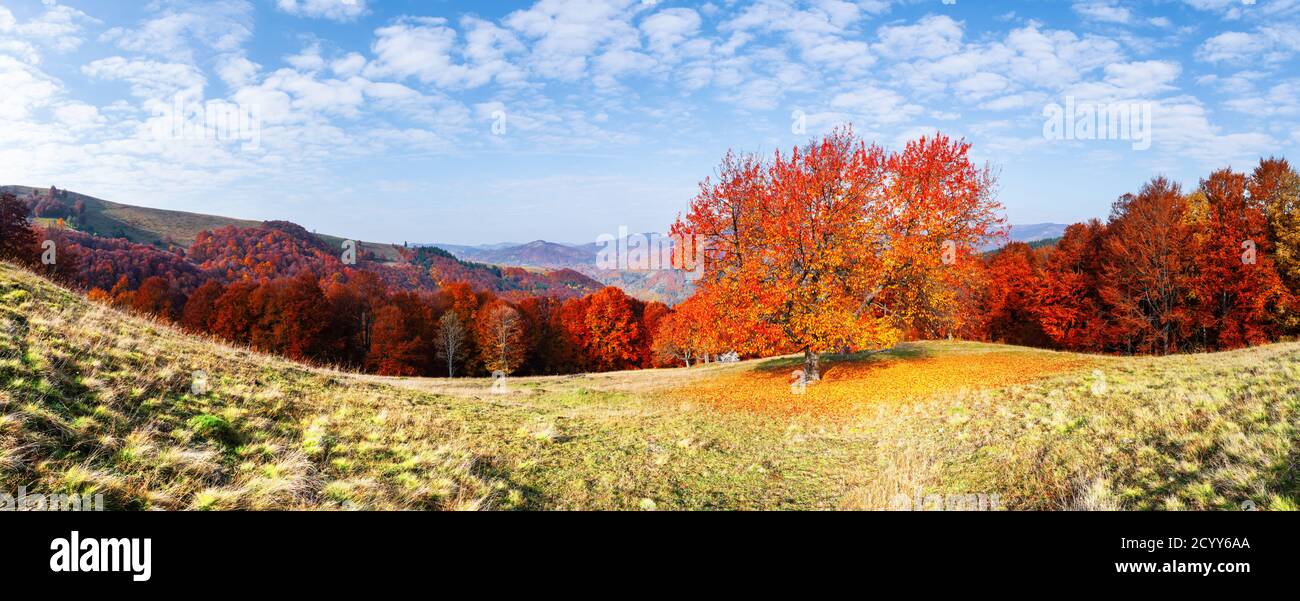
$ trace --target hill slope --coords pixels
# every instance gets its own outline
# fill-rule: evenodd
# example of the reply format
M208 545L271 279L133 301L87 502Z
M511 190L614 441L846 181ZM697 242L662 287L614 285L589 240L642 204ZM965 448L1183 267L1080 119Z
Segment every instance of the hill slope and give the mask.
M488 380L389 379L315 369L207 341L93 304L26 271L0 263L0 490L104 494L108 507L135 509L557 508L644 509L875 508L906 505L938 494L947 503L995 502L999 508L1235 509L1248 500L1261 508L1295 509L1300 492L1297 451L1300 434L1300 344L1283 344L1229 353L1159 358L1092 357L974 343L921 343L866 357L831 357L824 382L794 396L785 378L797 360L777 359L697 368L509 380L507 395L491 394Z
M110 290L122 275L135 287L152 274L167 278L176 289L188 294L208 276L227 282L246 275L254 279L290 277L305 269L321 275L342 270L343 238L313 233L293 223L281 221L260 222L123 205L64 190L37 189L19 186L0 186L0 192L16 194L35 209L36 221L44 226L63 221L57 236L74 246L73 251L84 260L77 269L79 285ZM392 245L360 242L356 248L360 268L374 271L392 287L402 290L433 291L446 282L460 281L516 299L536 294L565 298L593 293L604 286L599 282L567 269L546 270L508 269L461 260L448 253L431 248L408 249Z
M138 244L158 246L169 240L183 247L190 247L200 232L209 231L231 226L239 228L260 228L264 222L188 212L150 208L113 202L70 191L62 191L67 195L63 202L69 206L79 202L84 206L84 214L77 219L76 230L102 237L123 238ZM362 242L364 246L383 260L396 260L399 253L392 245ZM47 190L24 186L0 185L0 192L13 193L21 198L35 192L47 194ZM321 234L313 234L332 248L339 248L345 238Z

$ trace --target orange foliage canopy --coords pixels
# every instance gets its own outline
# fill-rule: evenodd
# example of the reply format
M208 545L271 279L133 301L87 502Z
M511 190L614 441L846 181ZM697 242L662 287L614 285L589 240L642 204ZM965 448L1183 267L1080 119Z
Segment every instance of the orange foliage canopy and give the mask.
M714 309L718 338L744 354L803 351L807 375L815 379L819 353L847 349L865 350L893 346L908 330L929 331L958 325L961 284L979 271L977 265L954 267L970 261L970 251L1000 233L999 205L991 198L992 174L972 166L966 155L970 145L938 135L909 143L902 153L889 154L877 146L868 146L847 129L839 129L821 140L766 161L753 156L726 155L720 168L718 181L705 180L688 214L673 225L673 235L702 237L708 242L699 289Z
M642 358L643 331L637 311L639 304L618 288L607 287L590 297L590 303L585 315L586 335L585 345L594 369L602 371L636 368Z

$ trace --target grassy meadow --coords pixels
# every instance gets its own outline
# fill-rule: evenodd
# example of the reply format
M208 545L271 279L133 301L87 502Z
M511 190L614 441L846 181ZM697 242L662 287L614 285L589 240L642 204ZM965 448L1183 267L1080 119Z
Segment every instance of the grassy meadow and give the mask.
M208 340L92 303L21 269L0 263L0 491L103 494L108 508L145 510L578 509L883 509L929 495L997 495L1001 509L1237 510L1247 501L1260 509L1291 510L1300 502L1300 344L1289 343L1219 354L1152 358L1098 357L968 342L910 342L888 352L828 358L824 380L797 395L789 385L795 357L677 369L508 380L504 394L494 392L489 379L410 379L367 376L305 366Z

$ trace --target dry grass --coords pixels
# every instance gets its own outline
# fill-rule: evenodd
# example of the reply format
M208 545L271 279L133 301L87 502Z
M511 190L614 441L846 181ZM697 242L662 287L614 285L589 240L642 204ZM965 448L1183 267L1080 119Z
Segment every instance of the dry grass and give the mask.
M470 451L457 427L444 423L436 409L412 411L434 399L407 396L387 387L354 383L341 374L307 369L281 360L191 337L163 325L91 304L30 274L6 267L0 268L0 378L0 490L103 494L109 507L119 509L463 508L484 506L497 490L495 481L480 470L482 459ZM191 384L196 370L208 373L209 392L196 395Z
M1215 355L1131 359L1081 356L969 343L923 343L868 357L833 357L823 382L792 396L786 379L798 361L789 358L682 369L510 380L508 395L492 394L488 379L391 379L314 369L182 334L168 327L100 307L23 271L0 264L0 490L102 494L114 509L878 509L896 506L898 498L951 500L993 494L1009 509L1237 509L1247 499L1262 509L1294 509L1300 496L1296 451L1300 428L1300 344L1283 344ZM194 370L206 371L210 390L196 394L190 387Z
M1015 350L989 345L964 345L959 352L931 353L932 345L905 344L889 354L833 359L824 367L820 383L800 388L792 387L792 371L800 367L792 361L773 361L761 368L750 371L732 371L683 385L671 393L670 398L698 402L717 409L767 413L786 416L803 415L848 418L879 411L882 405L922 400L939 395L951 394L964 395L971 391L1000 388L1027 383L1055 374L1091 368L1097 362L1090 358L1058 353Z

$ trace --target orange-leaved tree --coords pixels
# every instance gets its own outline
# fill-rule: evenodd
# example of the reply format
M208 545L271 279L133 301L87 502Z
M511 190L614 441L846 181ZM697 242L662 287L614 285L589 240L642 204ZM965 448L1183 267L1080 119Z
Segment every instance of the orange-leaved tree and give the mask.
M487 370L494 373L499 371L505 374L511 374L522 365L527 353L525 338L524 322L518 310L501 300L494 300L480 309L476 321L478 345L483 363Z
M1271 158L1262 160L1252 173L1248 183L1248 190L1251 200L1263 209L1266 215L1272 244L1272 258L1279 275L1293 297L1300 296L1300 175L1285 159ZM1300 308L1293 305L1290 310L1282 319L1285 332L1291 334L1300 333Z
M1103 350L1107 344L1104 305L1098 291L1098 279L1103 251L1102 244L1106 226L1094 219L1086 223L1078 223L1068 226L1061 240L1057 242L1043 269L1043 275L1035 294L1033 310L1043 331L1056 345L1072 350L1097 351Z
M970 145L938 135L911 142L902 153L889 154L875 145L868 146L847 127L788 154L777 153L771 160L727 154L714 181L706 179L688 214L673 225L673 235L705 240L704 270L696 286L714 308L716 337L744 354L802 351L806 377L816 381L822 352L877 349L892 346L909 330L930 331L953 325L959 291L951 284L961 277L951 272L970 252L1000 232L999 207L992 197L991 172L975 168L966 156Z
M651 349L657 365L662 367L683 365L690 368L693 361L699 360L702 356L715 351L715 346L709 338L709 332L714 321L708 313L711 308L702 294L696 294L677 306L671 313L661 319L654 333Z
M1043 282L1041 254L1023 242L1013 242L995 252L988 262L989 274L986 303L988 335L993 341L1027 346L1046 346L1049 340L1042 328L1036 313L1038 306L1036 299L1037 293Z
M641 359L643 339L639 317L637 313L638 303L617 287L607 287L591 296L585 317L586 345L587 355L594 367L603 371L635 368Z
M1229 349L1255 344L1263 344L1275 338L1281 317L1286 314L1290 298L1273 264L1264 206L1247 195L1247 176L1223 168L1202 181L1196 200L1204 204L1196 213L1199 218L1192 224L1194 252L1194 317L1204 348Z
M1177 350L1182 339L1189 333L1192 317L1183 301L1190 293L1192 252L1190 229L1186 221L1187 204L1179 185L1163 177L1156 177L1135 195L1126 194L1114 203L1103 244L1104 250L1098 291L1108 308L1111 326L1109 335L1117 347L1128 352L1140 351L1155 354L1167 354Z

